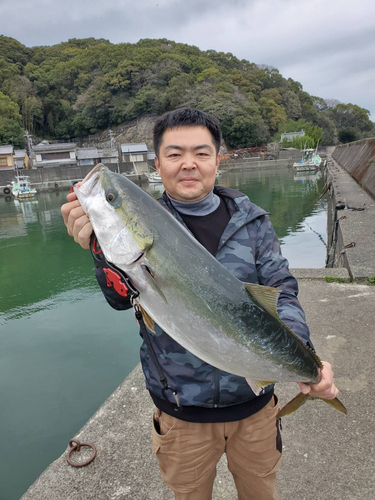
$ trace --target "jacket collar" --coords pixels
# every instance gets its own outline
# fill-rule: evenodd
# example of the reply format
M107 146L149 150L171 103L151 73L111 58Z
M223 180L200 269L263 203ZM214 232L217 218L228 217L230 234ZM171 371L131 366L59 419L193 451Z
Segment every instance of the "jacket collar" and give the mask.
M251 202L245 194L239 191L230 188L219 186L214 186L214 193L224 200L231 218L221 237L217 251L242 227L250 222L263 215L267 215L268 213L258 206ZM187 228L180 215L174 208L165 191L159 201L159 202L172 213L177 220Z

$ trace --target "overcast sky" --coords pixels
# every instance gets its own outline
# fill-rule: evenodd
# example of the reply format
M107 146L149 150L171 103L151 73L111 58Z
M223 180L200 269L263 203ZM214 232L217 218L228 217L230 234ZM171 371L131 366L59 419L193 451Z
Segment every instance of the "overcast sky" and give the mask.
M375 122L375 0L369 0L30 0L0 0L0 14L2 34L15 38L27 46L52 45L73 38L95 37L109 39L112 43L135 42L142 38L164 38L197 46L203 50L211 49L232 53L239 58L276 67L285 78L291 77L301 83L307 92L325 98L334 98L346 103L356 104L371 111L371 119Z

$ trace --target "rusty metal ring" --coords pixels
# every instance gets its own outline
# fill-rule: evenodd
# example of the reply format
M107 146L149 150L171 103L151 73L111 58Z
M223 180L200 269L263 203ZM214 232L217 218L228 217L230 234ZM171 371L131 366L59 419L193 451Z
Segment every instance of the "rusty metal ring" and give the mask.
M82 443L75 439L73 439L69 441L69 445L70 449L68 452L67 457L67 463L72 466L75 467L83 467L89 464L95 459L97 452L95 446L89 443ZM81 463L76 463L71 461L70 456L73 451L80 451L80 450L82 446L88 447L92 449L93 452L91 456L85 461Z

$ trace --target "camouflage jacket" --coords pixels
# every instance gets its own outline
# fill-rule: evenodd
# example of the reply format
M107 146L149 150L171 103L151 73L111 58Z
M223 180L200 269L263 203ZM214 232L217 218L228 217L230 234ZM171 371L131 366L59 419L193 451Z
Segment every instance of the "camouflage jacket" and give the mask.
M224 200L231 218L222 235L215 258L236 277L243 282L256 283L279 288L278 312L281 319L306 343L310 344L308 328L305 321L305 316L297 298L298 288L296 280L289 272L287 260L282 256L279 243L267 213L262 209L251 202L247 196L235 190L215 185L214 192ZM255 396L245 379L220 370L204 362L185 349L155 324L155 334L150 335L154 351L167 379L169 386L177 391L181 404L205 407L222 407L236 404L250 400ZM144 341L140 349L142 367L145 375L147 388L154 396L164 399L159 373L146 344ZM107 301L116 309L128 309L129 303L106 286L102 275L97 270L97 277ZM179 214L170 203L168 197L164 195L159 201L164 207L168 209L181 224L185 225ZM267 386L263 392L271 391L273 386Z

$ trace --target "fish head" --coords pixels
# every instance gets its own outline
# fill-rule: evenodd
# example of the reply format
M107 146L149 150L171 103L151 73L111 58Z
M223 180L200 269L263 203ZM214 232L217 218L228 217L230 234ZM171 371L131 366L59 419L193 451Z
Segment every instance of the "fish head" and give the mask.
M123 269L127 268L140 259L145 251L152 246L153 239L151 233L144 226L137 216L136 209L136 200L131 188L128 184L134 184L123 176L112 172L102 164L98 164L85 178L79 186L74 188L76 194L93 227L96 237L105 256L108 261Z

